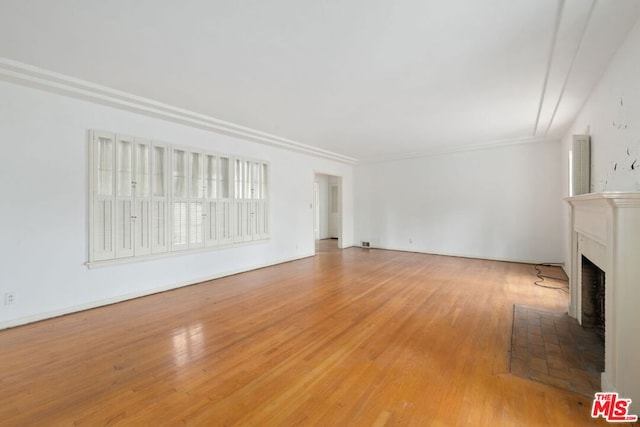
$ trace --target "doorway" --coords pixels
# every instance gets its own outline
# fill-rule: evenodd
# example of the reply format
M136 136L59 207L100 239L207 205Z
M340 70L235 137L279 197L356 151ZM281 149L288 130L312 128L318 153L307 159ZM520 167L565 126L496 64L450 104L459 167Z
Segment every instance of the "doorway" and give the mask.
M314 178L313 194L314 206L313 212L314 216L314 227L313 232L316 243L320 241L329 239L334 240L337 247L342 248L342 177L333 175L320 173L315 173ZM325 245L330 242L325 242Z
M320 185L318 181L315 181L314 184L314 238L316 241L320 240Z
M329 201L328 205L329 217L328 222L329 238L335 239L339 239L340 206L339 187L337 183L329 183Z

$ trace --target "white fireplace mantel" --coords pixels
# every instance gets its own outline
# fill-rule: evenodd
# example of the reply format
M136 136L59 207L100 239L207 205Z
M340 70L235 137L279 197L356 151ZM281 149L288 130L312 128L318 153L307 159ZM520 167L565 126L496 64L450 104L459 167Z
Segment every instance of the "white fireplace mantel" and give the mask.
M605 370L602 374L601 383L603 391L617 391L622 397L632 399L632 408L638 413L640 409L640 192L607 192L605 193L590 193L565 199L570 205L571 254L569 259L570 291L569 315L582 322L581 316L582 310L581 261L583 255L605 272Z

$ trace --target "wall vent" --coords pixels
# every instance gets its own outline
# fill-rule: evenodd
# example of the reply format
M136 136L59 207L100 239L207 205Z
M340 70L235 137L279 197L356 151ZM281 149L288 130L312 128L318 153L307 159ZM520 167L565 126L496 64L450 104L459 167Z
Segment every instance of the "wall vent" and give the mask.
M366 241L362 241L362 247L366 247L366 248L370 247L370 242Z

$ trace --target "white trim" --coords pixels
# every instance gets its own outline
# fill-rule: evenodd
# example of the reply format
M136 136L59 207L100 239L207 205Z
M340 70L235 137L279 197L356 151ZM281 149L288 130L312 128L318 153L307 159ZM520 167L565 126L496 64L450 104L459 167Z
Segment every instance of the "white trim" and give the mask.
M157 288L127 294L79 305L69 307L48 312L32 315L3 322L0 322L0 330L19 326L56 317L113 304L176 289L237 274L298 260L314 256L314 253L306 253L302 255L239 269L231 270L213 275L189 280L188 282L182 282L161 286Z
M360 248L362 247L354 244L349 244L344 246L339 248L339 249L344 250L354 247L355 248Z
M100 261L88 262L83 264L89 269L93 269L111 266L156 260L166 258L170 258L183 255L190 255L209 252L222 249L229 249L237 247L268 243L271 239L269 236L268 238L258 239L254 240L207 246L163 252L159 253L140 256L131 256Z
M564 200L572 204L575 201L584 201L599 200L603 199L608 201L612 206L621 207L631 207L640 208L640 192L632 191L612 191L610 192L588 193L576 196L566 197Z
M422 254L452 257L481 260L518 263L535 265L542 264L551 264L560 266L564 266L564 263L560 261L538 260L530 260L510 258L500 258L466 254L462 254L441 252L430 252L412 249L397 247L388 247L376 246L364 247L357 245L352 245L355 247L368 250L371 249L375 249Z
M247 139L264 144L349 164L355 164L357 159L250 128L177 107L72 77L33 66L6 58L0 56L0 79L10 82L41 89L56 93L123 109L175 122L193 127Z
M363 158L358 160L358 164L377 163L413 159L443 155L462 152L466 152L499 148L515 145L534 143L555 142L559 142L559 138L518 137L520 138L505 139L495 140L477 144L469 145L457 145L447 146L443 145L424 150L417 152L406 153L395 155L388 155L384 156Z
M607 373L602 371L601 376L601 390L605 392L616 392L618 391L611 381Z
M538 138L529 136L487 141L483 143L468 145L443 145L416 152L411 152L395 155L358 159L302 143L177 107L79 79L12 60L4 57L0 57L0 80L14 83L130 111L214 132L247 139L259 143L332 160L351 165L358 163L373 163L424 157L461 152L489 149L519 144L539 142L557 141L557 138Z

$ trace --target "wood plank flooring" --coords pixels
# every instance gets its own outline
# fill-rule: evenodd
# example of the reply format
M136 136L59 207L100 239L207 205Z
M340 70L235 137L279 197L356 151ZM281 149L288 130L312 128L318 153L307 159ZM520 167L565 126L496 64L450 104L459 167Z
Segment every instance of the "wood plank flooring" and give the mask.
M592 399L508 374L513 303L559 310L567 307L567 293L534 286L535 270L530 265L356 248L341 251L331 250L327 241L314 257L0 332L0 426L132 425L255 425L390 426L394 425L473 426L566 426L607 425L604 421L589 418Z

